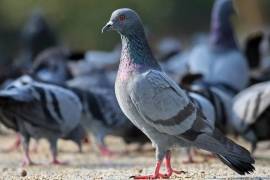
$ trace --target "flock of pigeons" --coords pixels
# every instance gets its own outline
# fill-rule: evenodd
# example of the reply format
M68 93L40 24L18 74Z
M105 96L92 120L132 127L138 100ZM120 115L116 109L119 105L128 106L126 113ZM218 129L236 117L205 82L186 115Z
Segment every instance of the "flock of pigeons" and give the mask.
M270 101L268 97L270 90L269 55L263 46L267 46L270 40L262 33L252 34L247 40L243 51L239 46L230 19L234 12L232 0L216 0L212 11L211 31L208 37L196 41L191 49L183 52L179 43L169 39L162 46L166 53L157 60L153 54L146 37L141 19L135 11L127 8L119 9L113 12L109 21L103 28L101 32L116 31L121 35L122 51L119 45L111 52L96 51L76 52L58 45L56 40L48 40L54 37L49 32L44 46L38 45L41 41L36 37L44 34L46 27L40 17L30 20L36 22L37 28L31 28L31 39L26 34L27 44L18 62L22 62L11 68L17 73L3 77L0 93L0 120L3 125L15 131L18 135L16 146L22 142L24 153L23 165L29 165L34 164L29 155L29 142L31 138L38 140L43 137L49 141L54 164L63 164L57 158L57 140L61 138L74 141L79 146L80 152L82 143L86 141L89 133L93 136L102 155L113 155L104 142L104 138L108 135L120 136L127 143L138 143L142 145L150 140L156 149L156 167L154 173L148 176L134 176L133 179L145 179L168 178L174 173L182 173L171 168L171 149L178 146L187 148L194 147L208 151L216 155L222 162L241 175L253 172L255 162L249 151L224 136L230 134L243 137L252 144L252 153L256 148L257 142L270 139L270 121ZM159 171L164 159L167 172L162 175ZM192 161L192 157L189 153L189 160Z

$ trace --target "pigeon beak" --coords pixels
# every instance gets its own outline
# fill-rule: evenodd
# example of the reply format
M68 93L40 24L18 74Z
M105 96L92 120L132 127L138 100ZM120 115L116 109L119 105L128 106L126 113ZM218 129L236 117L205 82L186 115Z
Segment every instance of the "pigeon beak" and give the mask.
M110 21L102 28L102 33L113 30L113 23L114 22Z

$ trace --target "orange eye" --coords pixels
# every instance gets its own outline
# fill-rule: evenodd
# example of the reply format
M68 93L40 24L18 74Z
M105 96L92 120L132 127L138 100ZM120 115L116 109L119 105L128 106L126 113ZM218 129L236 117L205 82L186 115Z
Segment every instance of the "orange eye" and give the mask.
M123 15L120 15L119 18L120 21L123 21L127 18Z

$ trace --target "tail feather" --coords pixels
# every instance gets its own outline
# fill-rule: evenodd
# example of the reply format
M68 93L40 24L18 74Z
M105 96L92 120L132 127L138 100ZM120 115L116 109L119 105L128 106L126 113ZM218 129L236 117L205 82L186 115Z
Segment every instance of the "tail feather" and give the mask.
M247 163L249 162L242 161L241 157L237 158L236 156L229 156L217 154L217 157L225 164L235 171L241 175L245 175L246 173L248 174L252 173L255 169L251 162Z
M205 150L215 153L223 163L227 165L232 169L238 173L242 175L252 172L255 169L253 165L255 162L254 158L251 156L250 152L241 146L235 143L231 140L223 135L220 131L216 129L212 134L207 134L205 133L198 136L194 142L194 145Z
M241 158L242 161L249 163L255 163L255 162L254 158L253 158L248 150L232 141L232 140L223 135L218 129L216 129L213 134L213 137L221 143L223 143L222 144L226 150L227 151L226 154L234 157L238 157ZM223 152L222 154L224 154Z

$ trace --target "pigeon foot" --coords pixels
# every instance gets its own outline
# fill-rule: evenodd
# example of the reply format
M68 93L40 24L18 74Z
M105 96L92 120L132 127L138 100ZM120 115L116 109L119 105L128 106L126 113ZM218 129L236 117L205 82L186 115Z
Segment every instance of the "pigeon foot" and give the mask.
M54 159L50 164L55 165L68 165L69 163L65 161L59 161L58 159Z
M165 160L165 164L167 171L167 177L169 177L174 173L180 175L180 174L184 174L186 173L185 171L181 171L173 170L173 168L171 166L171 151L169 151L166 153Z
M158 174L153 175L139 176L131 176L130 178L142 180L145 179L149 180L150 179L169 179L169 176L158 173Z
M101 146L99 147L101 155L105 157L113 157L111 156L115 155L115 153L107 148L106 146Z

